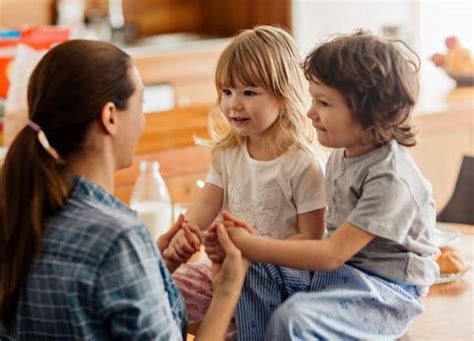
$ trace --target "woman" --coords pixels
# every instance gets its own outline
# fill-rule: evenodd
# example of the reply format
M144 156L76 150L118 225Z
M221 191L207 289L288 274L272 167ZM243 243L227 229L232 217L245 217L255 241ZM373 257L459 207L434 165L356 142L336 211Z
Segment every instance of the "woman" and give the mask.
M186 330L184 306L167 268L174 269L176 264L164 262L146 229L133 212L113 195L115 171L131 166L134 149L145 123L142 107L143 87L140 77L129 56L115 46L101 42L75 40L58 45L47 53L34 70L28 86L29 121L14 140L5 159L0 179L0 322L7 334L19 339L54 339L75 338L84 339L133 338L174 340L183 338ZM247 265L229 239L224 227L220 224L218 231L221 244L228 254L215 279L218 296L214 299L197 338L223 337L238 297ZM160 253L164 250L182 222L183 217L158 242Z

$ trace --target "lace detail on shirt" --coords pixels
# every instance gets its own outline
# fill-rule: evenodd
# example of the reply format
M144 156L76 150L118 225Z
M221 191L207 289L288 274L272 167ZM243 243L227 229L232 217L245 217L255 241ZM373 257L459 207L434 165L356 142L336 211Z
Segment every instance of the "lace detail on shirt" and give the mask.
M261 191L253 201L251 198L244 198L239 190L234 185L229 185L228 193L229 199L229 209L235 216L247 222L252 225L256 233L259 235L276 239L280 237L276 226L273 226L278 214L280 208L281 198L280 188L276 187L271 188Z

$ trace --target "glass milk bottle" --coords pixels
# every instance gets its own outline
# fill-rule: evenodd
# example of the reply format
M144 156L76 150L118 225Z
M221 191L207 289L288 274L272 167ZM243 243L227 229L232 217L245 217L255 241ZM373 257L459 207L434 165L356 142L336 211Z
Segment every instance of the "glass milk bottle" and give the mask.
M159 172L159 163L155 161L141 161L139 165L140 170L140 174L135 184L132 192L130 204L131 208L137 212L138 216L149 230L154 240L169 229L172 223L172 207L170 195L166 185Z

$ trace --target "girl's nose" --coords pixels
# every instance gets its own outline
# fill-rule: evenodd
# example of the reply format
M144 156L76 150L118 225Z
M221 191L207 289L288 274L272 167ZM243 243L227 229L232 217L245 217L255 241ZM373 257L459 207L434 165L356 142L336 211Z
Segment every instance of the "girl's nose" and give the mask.
M230 109L233 110L238 111L242 110L243 107L241 102L238 97L238 96L233 95L230 101Z

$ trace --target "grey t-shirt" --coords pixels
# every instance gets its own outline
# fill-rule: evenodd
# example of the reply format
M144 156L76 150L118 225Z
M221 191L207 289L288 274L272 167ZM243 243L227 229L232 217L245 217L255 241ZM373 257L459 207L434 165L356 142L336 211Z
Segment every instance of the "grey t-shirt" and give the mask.
M418 285L432 285L439 274L439 269L433 258L438 249L432 240L436 214L434 202L431 196L431 185L422 175L410 155L394 139L387 144L361 156L350 158L344 157L344 149L336 149L329 158L326 170L326 185L328 205L327 224L329 235L345 221L374 235L374 239L358 253L349 260L347 264L388 279Z

